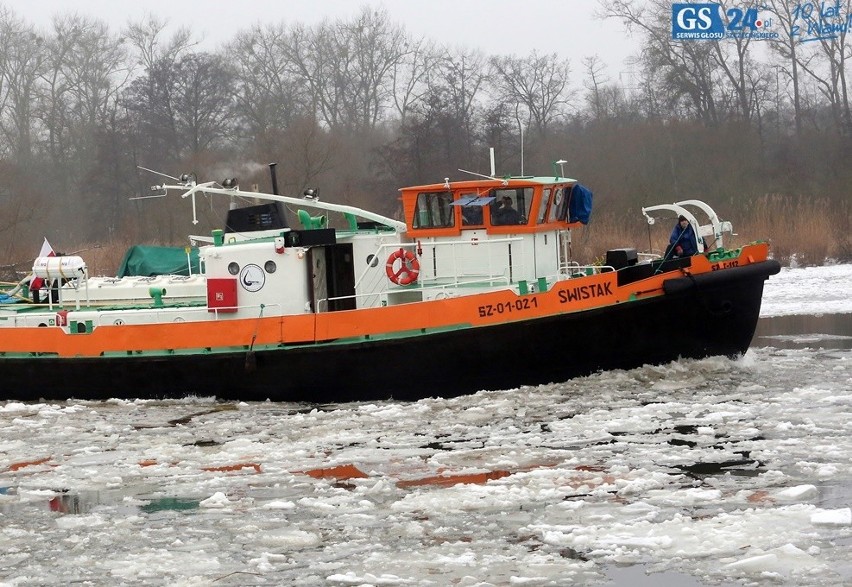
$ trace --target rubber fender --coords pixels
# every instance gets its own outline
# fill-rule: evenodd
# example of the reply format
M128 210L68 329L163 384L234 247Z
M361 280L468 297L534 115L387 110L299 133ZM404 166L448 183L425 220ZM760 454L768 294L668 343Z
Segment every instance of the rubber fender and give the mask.
M740 267L733 267L692 276L687 276L663 281L664 292L669 295L684 292L694 287L714 286L726 282L731 281L761 278L765 279L780 272L781 266L777 260L769 260Z

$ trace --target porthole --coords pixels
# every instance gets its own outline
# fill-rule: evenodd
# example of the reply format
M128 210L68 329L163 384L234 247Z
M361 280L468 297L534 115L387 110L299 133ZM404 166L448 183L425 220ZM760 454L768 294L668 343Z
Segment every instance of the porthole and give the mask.
M235 262L231 262L228 266L228 270L231 275L236 275L240 272L240 268L239 264Z
M366 260L367 264L371 267L375 267L378 265L379 261L377 256L372 254L368 255Z
M265 263L264 268L267 273L271 274L275 272L277 268L277 266L275 262L271 260L269 260Z

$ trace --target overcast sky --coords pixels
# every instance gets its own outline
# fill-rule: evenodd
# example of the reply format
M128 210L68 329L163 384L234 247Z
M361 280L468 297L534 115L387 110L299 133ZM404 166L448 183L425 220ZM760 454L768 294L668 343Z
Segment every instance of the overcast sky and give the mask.
M385 7L395 21L412 33L429 37L439 42L478 48L489 54L509 54L528 55L534 48L541 53L556 53L570 60L575 74L582 75L582 58L596 53L608 67L612 79L630 67L623 63L636 49L636 41L629 37L620 23L612 20L602 21L593 17L598 5L596 1L547 0L273 0L0 0L17 15L40 28L48 28L53 16L70 12L101 18L118 31L130 20L139 20L149 13L168 20L171 25L186 25L196 31L208 50L216 49L232 38L234 32L260 22L291 22L316 23L325 18L351 17L364 5Z

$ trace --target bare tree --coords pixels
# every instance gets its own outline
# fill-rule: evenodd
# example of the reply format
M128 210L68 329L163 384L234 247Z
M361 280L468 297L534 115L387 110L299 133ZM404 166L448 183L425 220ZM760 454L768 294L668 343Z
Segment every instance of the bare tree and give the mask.
M174 109L177 135L181 138L182 146L193 154L197 155L215 145L218 140L230 134L233 128L232 119L234 93L230 82L233 77L220 57L205 53L185 55L176 65L176 71Z
M541 137L547 133L548 127L564 114L564 108L569 102L568 82L570 73L569 61L560 59L556 54L540 55L535 50L527 57L508 56L491 58L491 62L496 78L495 82L500 97L524 108L528 114L535 129Z
M238 114L247 124L249 132L254 136L278 129L286 129L299 117L307 113L310 107L310 96L307 83L300 77L291 57L289 32L282 24L263 27L259 25L237 35L227 52L234 64L238 89L236 97Z
M638 105L632 97L627 97L621 84L611 83L605 72L606 67L597 55L583 58L583 65L586 72L586 78L584 82L587 92L585 98L586 104L591 111L589 116L594 120L602 120L623 117L635 116L637 112L633 111Z
M96 158L95 145L98 129L115 105L115 98L127 80L129 74L125 49L120 39L111 35L106 23L73 15L54 18L52 33L47 42L48 56L40 79L44 92L39 115L44 125L49 156L58 167L57 172L66 189L77 186L91 168Z
M0 152L9 149L14 159L19 165L27 166L32 156L35 113L38 100L38 93L37 83L44 67L45 55L42 39L36 35L33 28L25 24L0 4L0 131L4 140L0 145Z
M402 28L391 21L387 11L364 8L355 20L347 28L348 37L355 52L357 66L354 77L357 99L354 104L357 119L362 128L372 128L378 123L391 96L391 81L393 71L406 52L406 37Z
M595 119L602 119L608 117L608 111L604 96L603 86L607 80L605 76L605 66L597 55L594 55L583 58L583 65L586 71L587 76L586 87L589 92L587 96L587 101L591 107Z
M290 58L310 88L315 111L328 126L358 129L372 129L379 122L392 98L392 74L405 52L405 35L401 27L392 23L386 11L365 7L353 21L326 21L311 29L299 26L293 28L290 35Z
M171 37L165 37L166 21L150 15L141 21L130 23L125 33L130 43L135 49L137 62L146 72L154 69L156 65L164 62L173 64L185 53L197 43L192 38L190 30L185 27L178 28Z
M7 183L0 191L0 236L5 242L5 246L0 247L0 251L6 259L14 258L16 254L16 249L26 234L28 225L35 217L40 203L38 198L27 184L29 183L26 178L19 170L0 161L0 172L2 172Z
M134 51L133 55L142 72L134 79L122 97L122 103L131 119L134 130L134 147L137 157L143 159L147 167L171 164L179 157L180 145L174 109L174 95L177 77L176 64L185 55L189 53L195 44L188 29L181 27L169 37L166 32L167 23L150 15L144 20L129 25L125 33Z
M851 55L846 41L848 30L847 26L839 26L829 17L824 17L822 8L818 6L812 11L803 11L803 5L794 6L789 3L773 1L772 6L785 34L773 42L773 47L781 56L790 61L790 68L787 72L793 83L797 133L801 131L802 112L801 107L802 97L799 68L812 79L828 102L832 121L832 127L843 132L852 133L852 112L849 105L848 86L846 79L846 61ZM848 15L852 7L852 0L837 1L839 15ZM808 40L807 47L801 43Z
M433 75L440 58L438 51L433 43L424 38L407 40L405 44L405 51L392 69L392 95L395 108L399 114L401 123L405 122L407 116L413 105L421 101L428 93L430 76Z
M717 64L713 45L706 42L676 41L671 38L671 4L661 0L643 3L632 0L605 0L602 4L602 15L606 18L614 18L622 21L629 30L637 29L646 37L642 53L646 74L662 82L671 114L678 115L682 107L707 124L717 124L721 119L717 104L715 69Z
M175 109L175 96L177 73L175 64L164 60L143 75L134 79L122 96L122 103L133 123L135 139L135 149L140 157L146 161L146 166L154 166L179 159L181 149L178 133Z
M295 121L287 130L286 139L279 144L276 151L285 163L285 186L299 193L306 187L314 185L322 175L334 168L334 159L338 149L336 143L326 130L322 129L312 117L304 117Z
M789 63L789 69L782 69L788 75L793 87L793 99L794 121L797 137L802 131L802 104L799 71L799 40L792 34L795 21L793 13L794 8L793 4L784 0L770 0L770 5L776 17L777 21L781 26L782 32L777 39L770 40L770 47Z
M467 160L471 159L476 125L476 105L483 100L483 89L487 75L487 60L482 52L465 49L449 49L444 52L435 74L430 80L431 107L435 105L435 97L440 95L449 119L455 120L458 124L456 132L459 136L459 142L463 145Z
M741 120L749 121L754 113L753 93L751 89L754 80L752 73L754 67L749 50L751 38L748 34L728 39L711 41L716 61L722 70L734 93L736 106L735 110ZM728 18L727 6L730 2L721 1L720 5L725 18Z
M847 54L846 38L848 33L848 22L843 26L839 26L833 34L820 34L819 45L827 61L827 76L817 77L812 70L807 70L819 84L823 93L828 99L831 107L834 120L841 132L852 134L852 113L850 109L847 83L845 70ZM852 0L845 0L839 14L849 15L852 4ZM820 25L824 27L831 24L821 17Z

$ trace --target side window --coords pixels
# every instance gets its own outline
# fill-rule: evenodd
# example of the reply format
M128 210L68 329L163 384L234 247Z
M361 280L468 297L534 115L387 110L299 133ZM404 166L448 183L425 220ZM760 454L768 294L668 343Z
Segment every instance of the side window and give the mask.
M550 211L548 219L551 222L556 221L557 219L559 209L562 203L563 198L566 196L565 192L565 188L556 188L554 194L553 201L550 207Z
M552 192L551 188L545 188L542 192L542 196L540 202L536 219L536 224L543 224L547 210L547 206Z
M454 226L455 220L453 207L451 206L453 197L451 192L424 192L418 194L413 222L412 224L414 228L444 228Z
M460 204L463 226L478 226L483 224L483 206L478 202L474 203ZM473 200L479 196L475 193L468 194L460 194L460 200Z

